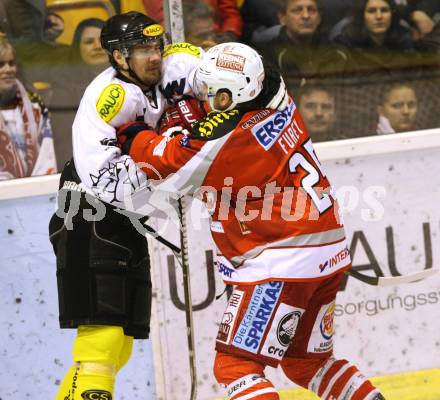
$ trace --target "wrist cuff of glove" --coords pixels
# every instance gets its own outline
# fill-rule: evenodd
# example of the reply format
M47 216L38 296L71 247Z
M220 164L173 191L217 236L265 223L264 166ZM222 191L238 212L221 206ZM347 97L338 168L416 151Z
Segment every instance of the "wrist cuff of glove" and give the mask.
M145 156L146 152L146 148L149 143L153 138L157 136L156 132L147 130L145 130L140 132L133 138L127 140L123 145L123 152L129 155L136 162L145 162L147 161Z

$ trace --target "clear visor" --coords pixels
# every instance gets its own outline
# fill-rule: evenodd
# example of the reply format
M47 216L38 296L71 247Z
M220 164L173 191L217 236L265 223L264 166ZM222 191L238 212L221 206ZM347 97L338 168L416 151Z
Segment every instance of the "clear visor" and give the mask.
M145 55L150 56L159 52L163 54L164 48L164 39L162 35L152 38L148 37L131 41L126 44L126 46L130 55L133 55L134 52L140 55Z

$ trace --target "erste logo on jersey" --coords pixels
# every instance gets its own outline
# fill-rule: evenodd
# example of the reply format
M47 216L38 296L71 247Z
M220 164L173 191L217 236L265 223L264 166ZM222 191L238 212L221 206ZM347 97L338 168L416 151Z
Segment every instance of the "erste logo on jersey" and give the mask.
M108 123L118 114L122 107L124 102L125 96L125 91L121 85L117 84L111 84L106 87L101 94L98 100L96 105L96 109L101 119Z
M257 141L266 151L270 149L275 142L278 137L285 128L289 126L292 122L292 118L296 107L295 103L292 100L288 105L285 110L275 113L270 116L254 126L251 131Z
M232 342L233 346L246 350L252 353L257 354L261 343L264 337L265 331L282 292L283 282L268 282L268 283L257 285L254 290L246 312L236 332Z

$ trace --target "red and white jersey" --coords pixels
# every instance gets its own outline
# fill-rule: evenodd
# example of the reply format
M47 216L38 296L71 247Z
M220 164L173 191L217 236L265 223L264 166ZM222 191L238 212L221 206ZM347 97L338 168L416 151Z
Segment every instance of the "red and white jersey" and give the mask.
M264 110L242 113L237 110L210 114L204 119L195 124L190 139L181 135L174 138L161 137L150 131L141 132L133 141L130 154L135 162L148 162L165 180L158 186L163 190L179 190L203 197L212 213L211 233L221 255L218 264L220 273L226 283L257 283L274 280L289 281L319 279L349 267L351 263L343 226L339 218L338 207L325 174L315 154L312 143L293 100L289 99L288 107L284 111Z

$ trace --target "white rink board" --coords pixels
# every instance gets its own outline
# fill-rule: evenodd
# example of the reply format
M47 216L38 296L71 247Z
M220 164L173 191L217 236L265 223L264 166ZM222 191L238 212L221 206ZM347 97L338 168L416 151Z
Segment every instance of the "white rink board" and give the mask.
M55 259L48 237L48 223L55 209L55 194L0 201L0 399L8 400L42 399L53 400L63 376L72 363L71 349L75 331L60 329L58 323L58 304L56 288L56 274ZM132 358L119 374L116 386L116 399L121 400L143 400L155 398L155 391L151 341L135 341Z
M356 236L357 246L353 260L354 267L369 264L366 251L372 260L376 260L385 277L391 275L389 261L402 274L417 272L425 269L425 249L435 268L439 268L440 211L438 205L440 194L440 178L439 147L435 148L386 154L379 154L327 161L323 163L330 179L341 197L341 206L346 208L344 216L349 244ZM440 348L437 323L440 319L440 273L424 281L400 286L377 288L349 278L345 291L338 293L335 344L337 357L349 359L359 365L363 372L370 376L438 367ZM152 255L155 282L159 293L157 298L159 329L157 333L155 351L158 360L161 356L162 368L156 368L156 375L165 381L158 390L158 398L169 400L189 398L190 382L185 327L185 315L170 299L170 275L167 259L169 252L163 246L153 245ZM199 394L198 399L205 400L224 396L224 390L218 387L213 378L212 369L216 333L226 302L226 294L221 299L194 313ZM215 279L208 283L205 250L212 247L206 219L202 229L190 229L190 258L193 304L197 305L205 301L212 290L219 295L225 286L216 274ZM294 386L279 372L269 368L267 372L279 389ZM377 189L382 194L378 200L383 207L383 216L374 195ZM179 300L183 302L182 285L178 279ZM176 266L170 271L176 271L180 278L180 267ZM349 199L356 200L357 192L360 200L351 204ZM173 242L179 242L176 233ZM393 252L391 235L395 244ZM371 270L363 273L373 275ZM424 232L428 240L424 241Z
M53 198L58 186L58 175L0 182L0 399L21 400L34 397L37 392L42 399L53 399L57 385L70 363L70 348L74 331L58 329L55 270L55 260L48 240L47 225L54 208ZM440 187L438 155L440 147L440 130L317 144L317 153L324 162L331 180L337 187L354 186L363 192L370 185L383 185L387 191L384 203L386 212L383 219L377 222L361 221L361 211L369 207L365 201L345 216L350 242L355 231L362 231L385 275L389 275L386 235L386 227L393 228L397 270L403 272L421 271L426 263L423 237L423 224L429 224L433 265L439 267L440 213L437 209ZM365 372L372 375L437 367L440 357L438 333L440 278L438 274L426 281L394 288L374 288L349 278L346 292L341 293L338 300L348 313L338 317L336 323L340 333L336 337L337 356L350 358L361 366ZM165 254L158 258L156 241L153 246L156 287L157 313L153 315L152 328L158 326L152 341L137 341L132 358L119 375L116 387L116 399L121 400L136 399L143 400L152 399L180 400L189 398L189 374L186 350L185 317L170 300L168 265ZM199 400L206 400L224 395L212 378L214 338L226 300L225 296L195 314L196 322L200 388ZM204 251L210 242L208 229L191 234L192 279L194 304L201 304L213 290L213 281L208 285ZM400 296L404 302L401 308L398 300L394 300L394 309L381 310L374 316L373 301L380 300L383 309L389 295ZM354 265L366 264L367 260L359 244L354 259ZM215 293L220 294L225 286L214 273ZM419 295L417 307L412 311L412 295ZM182 286L177 280L178 299L183 300ZM288 382L277 380L278 388L289 387ZM363 301L365 305L360 310L352 305ZM427 293L432 304L422 304ZM175 267L179 279L180 267ZM356 155L351 160L347 154ZM155 369L151 363L154 355ZM156 378L156 391L153 374Z

